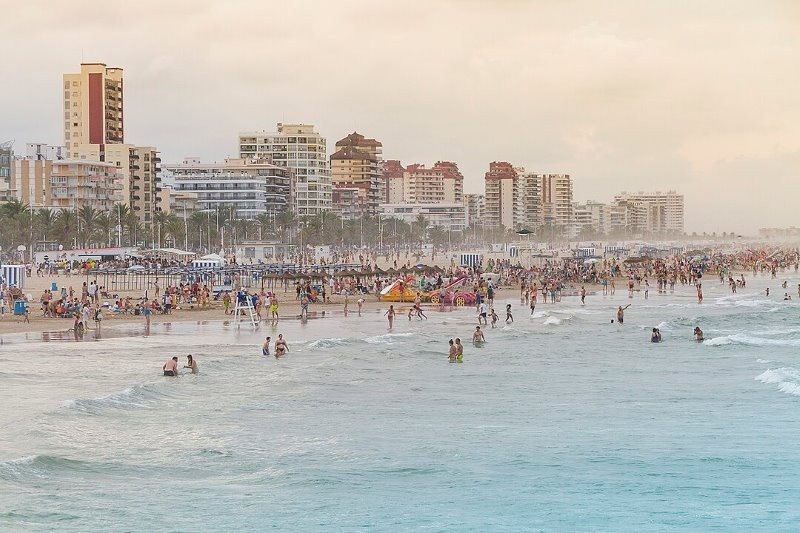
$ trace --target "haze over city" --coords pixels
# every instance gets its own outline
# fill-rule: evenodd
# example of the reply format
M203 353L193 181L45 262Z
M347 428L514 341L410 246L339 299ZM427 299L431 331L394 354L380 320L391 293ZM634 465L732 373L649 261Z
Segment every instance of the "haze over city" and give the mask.
M481 192L490 160L510 161L536 172L569 173L575 181L575 200L606 200L620 191L675 189L686 196L686 232L734 231L754 235L760 227L795 225L792 206L779 197L800 193L800 114L794 101L800 85L797 57L800 11L793 2L619 2L605 5L595 2L449 1L369 2L158 2L145 0L136 3L79 1L64 4L38 1L1 3L14 20L0 36L7 75L0 141L60 143L61 75L82 61L100 61L126 69L126 136L159 146L164 161L178 161L189 155L211 160L237 155L237 132L268 129L280 121L313 123L330 144L354 130L382 141L385 158L410 162L457 161L465 177L464 192Z

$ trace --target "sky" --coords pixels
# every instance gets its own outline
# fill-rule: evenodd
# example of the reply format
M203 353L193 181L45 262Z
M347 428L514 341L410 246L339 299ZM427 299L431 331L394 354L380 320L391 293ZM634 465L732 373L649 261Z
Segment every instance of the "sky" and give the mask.
M610 201L620 191L678 190L686 196L686 231L755 233L758 228L800 225L794 204L781 198L798 197L800 183L800 1L695 1L443 0L239 0L219 1L197 0L76 0L70 1L0 0L0 11L7 22L0 33L4 72L1 88L0 141L15 139L18 150L28 142L61 143L61 74L79 71L80 62L102 62L125 69L125 142L158 146L165 162L178 162L186 155L214 161L237 156L238 131L274 130L277 122L313 123L332 145L353 130L383 142L383 158L431 164L438 160L456 161L465 177L465 192L483 192L483 176L491 160L508 161L534 172L571 174L576 200Z

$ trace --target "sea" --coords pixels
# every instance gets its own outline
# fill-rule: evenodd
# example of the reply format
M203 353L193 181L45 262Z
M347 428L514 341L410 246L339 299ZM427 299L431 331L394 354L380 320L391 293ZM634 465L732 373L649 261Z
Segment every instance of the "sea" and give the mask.
M0 342L0 528L5 531L723 531L796 531L800 526L800 277L789 271L774 279L757 276L735 294L717 279L704 280L705 303L698 304L692 286L677 286L674 293L616 291L616 295L588 294L585 307L576 296L551 305L539 301L534 313L520 303L518 288L500 289L495 304L501 323L486 329L486 343L478 347L469 342L477 321L474 308L427 309L428 320L407 320L402 303L392 332L381 309L343 315L340 306L329 306L326 318L285 320L256 328L224 321L143 326L106 323L80 340L62 332L3 335ZM196 356L200 374L162 377L161 365L175 354L183 365L187 353ZM281 359L261 355L261 340L280 333L288 340L289 353ZM448 340L458 336L465 342L464 363L448 363ZM629 304L624 325L612 323L617 306ZM514 323L503 323L505 303L512 304ZM707 341L693 342L693 327L703 328ZM661 329L663 343L650 343L651 328Z

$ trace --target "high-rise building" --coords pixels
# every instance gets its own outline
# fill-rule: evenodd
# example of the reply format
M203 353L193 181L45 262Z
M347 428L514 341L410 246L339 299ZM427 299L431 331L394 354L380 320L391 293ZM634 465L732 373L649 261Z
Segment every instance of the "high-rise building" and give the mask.
M442 203L459 204L463 203L463 177L456 163L450 162L438 161L430 169L421 164L409 165L403 175L403 203L420 204Z
M464 198L463 202L466 212L466 225L479 225L483 223L484 219L485 203L485 199L484 195L478 194L464 194Z
M386 188L386 194L385 203L396 204L403 202L404 186L404 176L406 169L399 160L387 160L383 162L383 176L385 180Z
M277 132L247 132L239 134L239 153L241 159L249 159L266 160L275 165L290 168L293 172L295 200L294 211L300 216L314 216L330 210L332 206L332 187L325 139L315 131L313 125L277 123Z
M682 233L684 229L684 196L674 191L662 192L658 191L651 193L640 192L636 193L623 192L615 196L614 203L630 202L643 204L647 214L642 230L655 233L666 232L677 232Z
M13 141L0 143L0 201L5 201L9 199L11 168L13 157Z
M330 167L334 198L333 209L341 216L347 213L355 212L358 216L369 215L373 216L377 214L379 204L385 202L386 195L385 184L382 173L382 144L374 139L366 138L357 131L336 142L336 152L330 156ZM355 189L356 194L354 199L352 194L336 194L336 188Z
M130 144L116 144L102 145L101 144L79 144L78 153L81 160L109 162L115 165L123 177L121 199L147 228L151 225L156 212L162 211L164 204L160 203L161 181L160 175L161 165L161 158L157 148L149 146L138 146Z
M227 159L222 163L201 163L198 159L188 158L179 164L168 164L164 166L164 183L179 193L191 193L196 195L196 209L203 211L223 211L234 210L238 218L252 219L261 214L275 216L290 209L291 203L291 168L270 164L264 160L244 159Z
M123 70L119 68L108 68L104 63L82 63L80 73L63 75L63 106L64 142L72 159L79 158L78 150L81 144L94 144L101 145L124 143L123 96Z
M518 200L518 186L517 173L511 163L494 161L490 163L489 171L485 172L485 217L486 225L492 227L498 227L513 228L515 223Z
M524 229L530 231L536 231L543 223L542 186L541 176L535 174L526 172L524 168L515 168L517 175L517 182L516 191L517 193L516 210L514 218L514 229Z
M542 218L544 224L557 228L568 228L572 221L573 190L571 177L566 174L544 174L539 176L542 201Z

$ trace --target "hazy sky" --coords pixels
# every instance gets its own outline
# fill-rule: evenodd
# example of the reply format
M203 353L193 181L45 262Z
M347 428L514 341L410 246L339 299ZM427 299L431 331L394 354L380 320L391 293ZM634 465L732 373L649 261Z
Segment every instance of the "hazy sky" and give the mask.
M126 141L160 147L164 161L177 161L187 154L211 160L235 156L238 131L274 128L277 121L314 123L331 144L353 130L383 141L384 157L410 162L456 161L464 172L466 192L483 192L483 174L492 160L505 160L538 172L565 172L574 176L575 198L606 201L619 191L676 189L686 195L687 231L755 231L758 227L800 225L795 204L800 185L800 1L568 1L478 0L448 1L256 0L18 1L0 0L3 15L0 141L61 143L61 73L78 71L80 61L99 61L125 68Z

